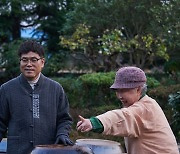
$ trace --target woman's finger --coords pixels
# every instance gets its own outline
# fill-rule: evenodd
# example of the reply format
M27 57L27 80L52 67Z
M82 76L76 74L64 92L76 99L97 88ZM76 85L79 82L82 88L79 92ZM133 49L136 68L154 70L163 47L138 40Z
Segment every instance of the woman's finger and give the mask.
M83 123L85 121L85 117L84 119L81 115L78 116Z

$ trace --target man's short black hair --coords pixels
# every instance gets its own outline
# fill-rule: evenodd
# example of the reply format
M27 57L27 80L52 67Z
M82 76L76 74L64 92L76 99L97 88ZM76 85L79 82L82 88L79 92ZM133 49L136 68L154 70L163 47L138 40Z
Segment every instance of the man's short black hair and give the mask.
M18 56L21 57L22 54L26 54L31 51L37 53L40 57L44 57L44 50L42 45L33 40L28 40L24 42L20 45L18 52Z

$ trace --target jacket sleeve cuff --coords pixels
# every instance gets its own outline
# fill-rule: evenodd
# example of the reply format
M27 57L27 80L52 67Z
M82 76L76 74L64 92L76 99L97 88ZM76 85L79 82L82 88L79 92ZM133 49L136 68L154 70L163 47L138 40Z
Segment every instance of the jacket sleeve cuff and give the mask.
M102 133L104 131L104 127L99 119L95 117L91 117L90 120L93 128L92 131L96 133Z

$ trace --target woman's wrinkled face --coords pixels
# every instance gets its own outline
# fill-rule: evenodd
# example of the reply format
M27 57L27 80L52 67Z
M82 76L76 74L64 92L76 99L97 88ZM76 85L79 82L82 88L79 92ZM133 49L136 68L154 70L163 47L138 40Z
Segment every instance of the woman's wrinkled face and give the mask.
M127 89L117 89L116 91L116 95L118 99L122 102L123 106L124 107L128 107L132 105L139 100L141 95L141 91L140 86L139 88Z

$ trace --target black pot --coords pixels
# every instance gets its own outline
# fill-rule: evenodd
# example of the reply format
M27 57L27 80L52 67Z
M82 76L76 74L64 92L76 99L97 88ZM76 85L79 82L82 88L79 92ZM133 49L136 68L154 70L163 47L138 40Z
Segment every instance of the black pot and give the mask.
M109 140L95 139L80 139L76 140L76 145L77 145L90 148L93 152L95 154L122 154L122 148L120 144L120 143L113 141Z
M77 145L71 146L55 145L40 145L36 146L34 150L30 153L33 154L93 154L90 148Z

